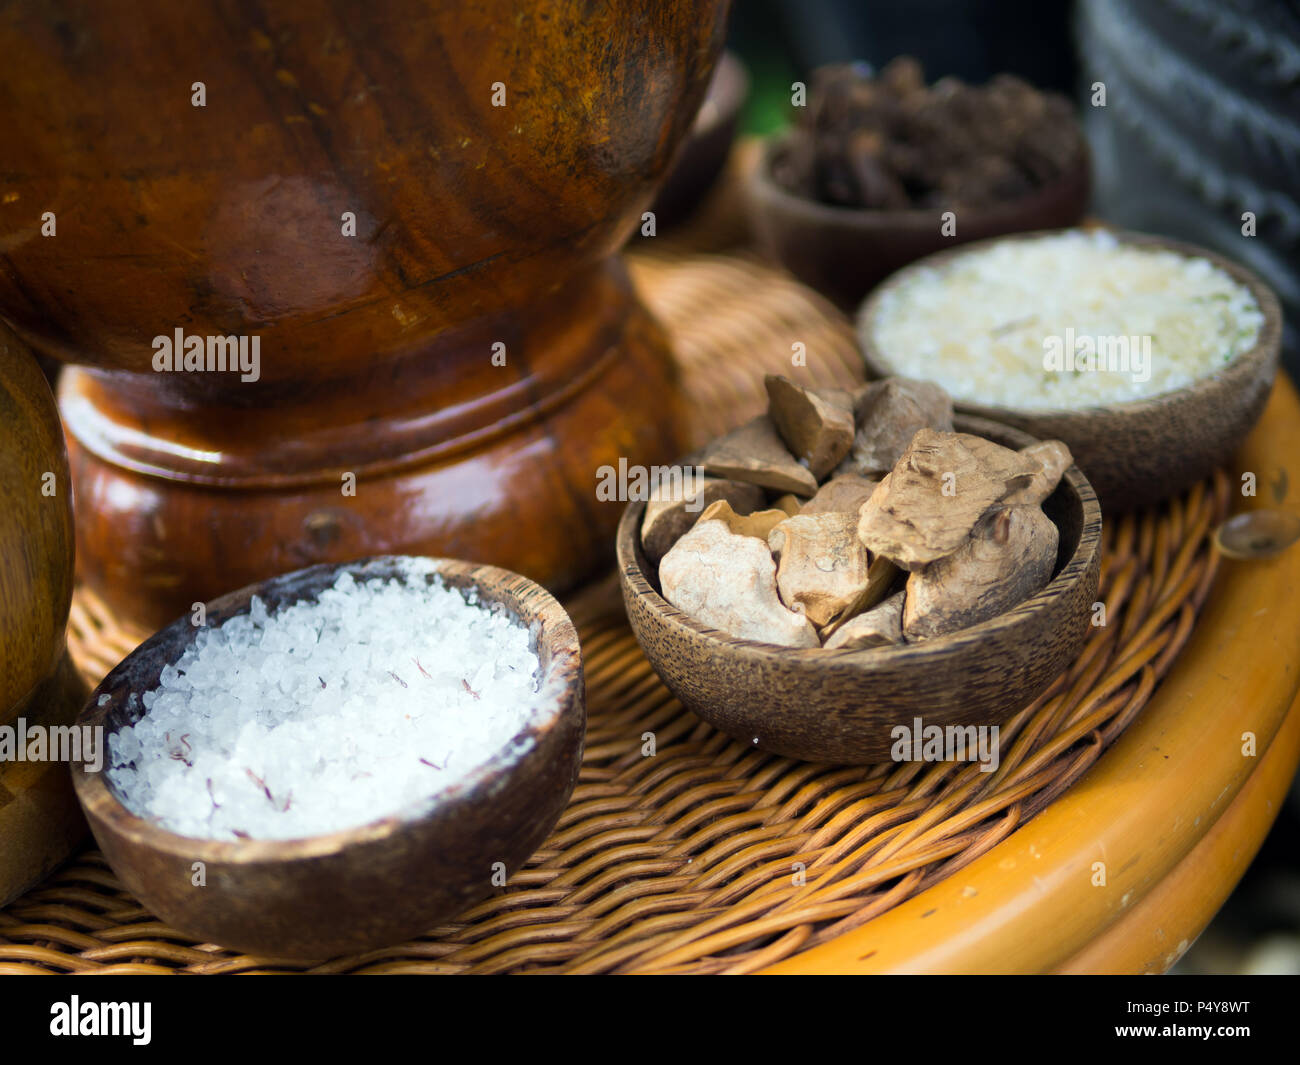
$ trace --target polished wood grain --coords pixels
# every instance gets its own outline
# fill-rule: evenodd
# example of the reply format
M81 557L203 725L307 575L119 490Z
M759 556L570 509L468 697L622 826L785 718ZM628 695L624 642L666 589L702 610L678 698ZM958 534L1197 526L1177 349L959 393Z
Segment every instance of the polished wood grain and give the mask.
M1060 439L1069 446L1078 465L1090 478L1105 509L1116 512L1153 503L1181 492L1222 464L1239 446L1263 410L1279 366L1282 330L1281 310L1276 296L1259 275L1231 260L1198 246L1129 231L1113 230L1119 240L1139 247L1168 250L1187 257L1206 259L1252 292L1265 318L1255 345L1222 369L1181 389L1134 402L1072 410L1021 410L954 399L956 409L1012 425L1038 437ZM871 294L858 314L858 335L870 376L890 375L888 354L880 350L874 335L874 318L888 293L919 270L940 267L955 256L978 250L969 246L936 254L897 274Z
M777 973L827 972L1037 973L1066 965L1158 888L1225 815L1277 740L1283 767L1265 772L1293 776L1300 752L1293 733L1282 731L1300 682L1300 551L1292 549L1270 560L1227 562L1184 650L1145 710L1087 775L1019 831L953 876L880 917L770 970ZM1263 416L1230 467L1274 476L1291 467L1300 451L1300 400L1289 380L1280 379ZM1199 889L1179 894L1186 908L1164 916L1149 908L1147 916L1183 927L1179 939L1191 938L1212 914L1199 900L1223 895L1228 879L1245 867L1236 861L1231 868L1208 864L1199 871ZM1252 849L1279 811L1271 786L1261 786L1250 808L1251 831L1239 843ZM1126 960L1128 969L1166 969L1178 953L1144 927L1149 953ZM1107 886L1093 886L1093 862L1107 863ZM1245 732L1255 736L1256 756L1242 753ZM1269 499L1245 499L1241 510L1273 504ZM1300 500L1292 493L1285 501L1286 508L1300 513Z
M30 761L0 761L0 907L21 895L28 889L40 883L73 853L88 835L88 828L75 797L66 760ZM62 728L71 725L84 704L88 686L65 652L50 676L35 688L30 697L12 710L11 727L18 728L18 718L29 737L37 729Z
M1058 557L1052 581L1033 596L1002 615L950 635L904 646L860 650L792 649L737 638L711 628L669 604L660 593L657 576L641 550L639 532L644 504L630 504L619 526L617 547L621 585L631 627L657 674L684 705L725 733L765 750L804 760L849 764L889 761L894 743L890 730L920 717L925 725L993 725L1005 720L1036 698L1073 658L1087 634L1091 609L1096 600L1101 560L1101 511L1089 484L1076 467L1071 467L1043 508L1059 529ZM1018 448L1033 442L1024 433L978 419L958 417L955 427Z
M65 648L64 633L72 597L74 553L71 482L61 427L49 387L29 351L10 330L0 323L0 489L4 492L0 514L0 680L0 725L7 724L35 687L52 674Z
M300 840L211 841L181 837L129 812L102 775L78 765L72 773L77 794L101 849L125 886L170 925L192 936L267 957L315 960L387 946L418 934L491 894L494 862L514 873L553 829L577 781L585 729L585 691L577 630L559 603L537 584L498 568L440 558L436 569L449 587L477 590L481 602L500 604L534 631L545 691L553 697L510 744L422 813L386 817L361 827ZM156 687L163 665L175 662L195 637L188 619L183 618L146 641L101 682L78 721L111 733L138 718L143 710L127 706L129 697ZM269 610L316 595L346 571L359 580L394 577L398 560L383 556L340 566L317 566L232 593L209 604L209 626L247 611L252 594L261 595ZM205 863L206 886L193 885L193 862Z
M65 631L72 596L74 552L71 479L56 407L45 379L27 348L0 322L0 527L0 726L14 726L20 717L27 726L64 726L72 722L87 692L66 651ZM59 762L0 762L0 906L38 881L66 856L87 830L73 799L66 764Z
M564 281L612 254L629 235L693 117L721 43L725 4L634 0L614 5L538 0L475 0L451 5L405 0L372 4L141 0L126 19L112 5L11 2L0 19L0 108L6 123L5 269L0 276L0 305L34 347L72 362L149 374L152 337L181 324L189 333L256 333L263 338L265 384L355 374L358 361L374 366L419 349L429 338L483 315L552 298ZM173 387L191 394L222 388L205 379L180 375ZM60 219L57 238L40 237L40 214L48 209ZM340 236L343 211L357 214L357 238ZM191 106L194 81L205 81L206 107ZM493 106L493 86L506 89L505 107Z
M638 303L613 255L635 228L690 124L722 44L726 0L590 4L576 0L486 0L450 5L404 0L373 4L142 0L127 19L105 5L49 5L19 0L0 13L0 110L7 128L0 312L37 351L71 363L61 395L83 515L81 566L85 578L127 619L152 628L209 596L289 568L377 551L432 551L500 562L562 588L606 559L617 510L595 505L595 469L604 463L665 461L681 449L675 382L665 338ZM233 372L153 372L153 337L185 335L260 337L260 380L241 383ZM360 483L355 497L342 497L339 482L350 471ZM41 236L42 212L56 214L57 236ZM192 106L194 82L203 81L207 106ZM342 234L344 211L355 216L356 236ZM505 366L492 363L495 343L504 344Z
M1293 785L1300 756L1300 700L1296 701L1258 765L1226 810L1188 854L1136 904L1073 957L1053 971L1062 975L1127 974L1157 975L1167 972L1205 929L1247 871L1272 827L1274 812L1281 810Z

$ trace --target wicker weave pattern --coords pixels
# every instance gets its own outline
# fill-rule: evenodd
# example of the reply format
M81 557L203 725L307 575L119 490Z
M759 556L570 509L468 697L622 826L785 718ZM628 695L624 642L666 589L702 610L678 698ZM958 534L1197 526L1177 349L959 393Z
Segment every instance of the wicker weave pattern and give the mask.
M1156 512L1107 523L1101 592L1108 614L1067 674L1002 728L1000 768L986 775L974 765L908 764L842 768L795 763L730 740L682 709L655 677L627 628L609 581L572 600L586 659L590 723L579 789L553 836L501 893L414 942L317 967L318 972L751 972L861 924L952 873L998 843L1067 788L1142 709L1190 633L1217 566L1208 536L1227 510L1229 483L1221 476ZM848 324L816 296L755 263L732 257L640 255L632 267L648 301L674 335L692 411L695 444L762 409L764 370L823 384L854 382L860 373ZM0 972L248 972L298 969L193 942L163 926L119 887L100 855L92 850L0 914ZM74 606L70 640L79 665L95 681L132 648L137 635L123 633L93 597L81 593ZM795 343L804 344L807 367L791 366ZM641 754L646 732L655 733L656 754Z

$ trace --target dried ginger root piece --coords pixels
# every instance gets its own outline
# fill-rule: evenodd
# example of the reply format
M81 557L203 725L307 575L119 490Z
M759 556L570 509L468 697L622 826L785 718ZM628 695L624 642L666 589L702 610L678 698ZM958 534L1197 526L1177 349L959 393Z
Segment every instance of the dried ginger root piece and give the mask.
M847 605L840 615L820 631L820 635L824 641L833 636L840 627L864 612L873 608L886 598L900 571L890 560L882 556L871 557L867 582L856 597Z
M804 504L798 513L812 515L831 512L842 512L856 515L875 489L878 481L850 474L835 476L822 485L812 499Z
M792 493L788 493L775 500L772 504L772 508L783 511L789 516L793 516L801 512L803 505L803 501Z
M968 540L956 552L912 573L908 579L902 627L908 640L940 636L1000 615L1036 593L1049 582L1055 564L1059 535L1056 525L1035 505L1001 505L984 515Z
M902 643L904 639L902 624L905 593L900 591L869 610L844 623L822 645L828 649L861 649Z
M748 514L762 506L765 497L762 489L755 485L715 478L703 477L698 479L694 488L677 499L667 498L668 492L658 488L647 502L641 528L642 547L647 559L656 565L676 541L690 529L702 515L705 509L716 501L726 500L737 513Z
M957 550L989 507L1028 485L1042 464L1037 460L973 435L920 429L892 471L886 476L860 511L859 536L873 555L883 555L904 569L915 570Z
M1064 473L1074 461L1071 453L1066 445L1058 440L1048 440L1029 445L1020 450L1020 454L1039 460L1043 468L1036 473L1028 486L1007 496L1004 501L1009 504L1041 505L1052 494Z
M819 391L803 387L782 376L769 374L764 378L769 401L768 413L778 432L791 453L808 467L815 479L821 481L845 456L854 442L855 426L852 397L849 393L838 390Z
M789 516L785 511L776 509L767 509L747 514L737 514L725 500L719 500L709 506L700 517L700 522L708 520L722 521L732 533L761 539L766 543L770 531Z
M933 383L898 377L891 377L866 385L857 395L855 406L856 433L851 450L836 472L876 479L893 468L917 432L924 428L947 432L953 431L951 399L943 389Z
M803 614L819 628L840 616L868 583L868 553L857 536L855 515L842 513L827 513L819 515L798 515L782 521L770 531L767 542L777 562L777 587L782 602L789 608Z
M782 493L789 492L809 498L816 492L817 482L810 470L801 465L787 449L771 419L766 415L760 415L708 445L704 450L701 461L706 473L713 476L754 484Z
M736 637L793 647L814 647L820 645L815 629L807 618L784 607L777 596L776 565L764 540L733 533L722 520L701 520L673 546L661 562L659 573L664 598L674 606L709 626Z

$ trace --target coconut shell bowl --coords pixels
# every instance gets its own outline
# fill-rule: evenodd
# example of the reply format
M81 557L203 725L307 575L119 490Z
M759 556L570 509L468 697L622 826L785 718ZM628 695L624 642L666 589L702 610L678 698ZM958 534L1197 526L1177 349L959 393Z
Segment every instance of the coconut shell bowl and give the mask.
M773 177L773 163L786 148L786 140L778 133L765 144L756 166L749 172L746 190L756 236L768 255L805 283L851 311L878 282L904 266L949 246L1016 232L1068 226L1083 218L1091 195L1090 157L1081 142L1079 159L1059 178L1019 198L999 204L961 209L957 235L945 235L940 209L904 208L859 208L827 204L800 196L781 187Z
M888 761L896 741L890 731L922 719L924 725L997 725L1027 705L1067 666L1086 637L1098 588L1101 554L1101 512L1093 490L1079 468L1071 466L1042 508L1060 531L1056 567L1047 586L1006 613L951 634L913 644L852 650L796 649L737 638L707 626L668 603L660 593L657 572L644 555L639 534L645 503L630 504L619 523L617 546L620 582L631 627L657 674L684 705L728 735L780 755L817 762L859 764ZM980 419L958 416L954 428L1017 449L1034 442L1023 432Z
M341 8L316 0L234 9L224 3L141 0L127 18L104 4L61 8L20 0L0 19L0 113L6 133L0 313L35 352L67 363L59 394L79 508L78 559L82 575L123 621L150 631L199 601L291 569L380 553L445 554L499 563L557 588L572 584L606 559L619 508L596 502L593 472L603 464L664 462L681 450L676 387L665 336L636 298L616 253L650 202L697 110L723 42L726 0L635 0L615 5L519 0L448 4L403 0ZM257 377L224 369L205 338L258 340ZM168 370L157 338L175 338L204 341L204 369Z
M99 846L122 883L164 921L191 936L266 957L313 961L385 946L416 936L492 893L495 863L512 875L551 832L576 783L583 747L585 712L582 662L576 630L560 604L535 582L496 567L439 559L435 569L447 586L477 590L480 603L499 604L532 629L543 672L544 704L527 727L493 758L416 809L347 830L295 840L202 840L177 835L129 811L104 774L74 766L73 785ZM175 662L195 636L188 616L159 631L105 677L78 720L81 725L102 726L106 737L141 716L140 700L129 696L156 688L163 666ZM219 598L208 605L209 626L248 611L254 593L263 599L268 610L315 596L346 571L359 580L396 576L401 559L381 557L340 565L320 565L282 576ZM195 886L195 862L203 863L206 884Z
M1065 441L1108 513L1151 504L1183 491L1230 459L1261 415L1279 366L1282 330L1281 310L1276 295L1255 273L1225 257L1192 244L1117 229L1113 233L1121 242L1147 248L1168 250L1185 257L1207 260L1251 292L1264 318L1254 345L1215 373L1199 378L1188 386L1135 401L1070 410L1024 409L979 403L975 397L953 394L954 407L959 411L1013 426L1038 438ZM898 372L876 338L876 313L895 286L905 283L917 271L939 269L959 255L974 253L996 241L991 240L934 254L900 271L875 290L858 311L857 334L869 376L882 377ZM1028 234L1002 239L1029 240L1051 234Z

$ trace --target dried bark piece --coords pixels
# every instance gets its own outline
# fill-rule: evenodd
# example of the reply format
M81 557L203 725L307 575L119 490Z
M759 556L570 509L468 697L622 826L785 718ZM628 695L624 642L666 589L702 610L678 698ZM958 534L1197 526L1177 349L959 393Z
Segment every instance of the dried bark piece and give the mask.
M776 566L765 542L753 537L733 534L721 520L701 520L665 554L659 572L664 599L708 626L737 637L792 647L812 647L820 645L815 630L807 618L787 609L779 600L776 587Z
M880 484L860 512L859 536L872 553L886 556L904 569L915 570L957 550L989 507L1028 485L1042 464L1038 460L974 435L920 429L890 474Z
M747 514L762 506L765 497L762 489L755 485L715 478L704 477L697 479L695 487L678 499L659 498L666 492L658 487L647 502L641 528L642 547L647 559L653 564L657 564L676 541L694 525L707 507L719 500L726 500L737 513Z
M1071 452L1065 444L1058 440L1048 440L1033 444L1021 449L1020 454L1037 459L1042 465L1042 469L1035 473L1029 485L1025 488L1008 495L1003 502L1010 504L1040 505L1052 494L1064 473L1074 461Z
M828 513L819 515L800 515L788 518L772 529L766 541L778 563L777 586L780 597L787 607L803 614L819 628L840 616L868 583L868 553L857 536L855 514Z
M854 439L855 428L852 398L848 393L837 390L818 391L805 388L782 376L769 374L765 378L769 416L790 452L807 466L819 482L847 455Z
M890 91L900 97L924 92L926 87L922 64L913 56L898 56L888 62L881 70L879 76L880 83Z
M701 462L707 474L758 485L782 493L791 492L808 498L816 493L817 483L811 471L799 464L787 449L768 415L761 415L707 445Z
M847 621L835 631L823 645L826 649L860 649L902 643L904 639L902 621L906 593L900 591L869 610Z
M857 395L855 404L856 434L849 454L837 471L876 479L894 467L918 430L925 428L948 432L952 430L952 401L943 389L933 383L898 377L891 377L866 385Z
M908 57L899 57L873 78L855 63L820 66L810 77L808 99L773 162L772 177L785 189L807 199L858 208L991 206L1040 187L1079 162L1081 134L1066 97L1044 94L1012 75L997 75L984 86L972 86L946 76L927 89L921 67Z
M968 541L953 554L936 561L908 577L903 621L904 635L909 639L931 638L965 628L1004 613L1041 589L1050 579L1056 559L1059 534L1055 524L1035 505L998 506L982 518Z
M789 516L793 516L801 512L803 505L803 500L791 493L787 493L774 501L771 508L783 511Z
M814 497L803 505L799 513L809 515L833 512L839 512L857 514L862 506L870 497L879 481L849 474L834 477L821 486Z
M723 522L733 534L760 538L766 543L770 531L790 516L784 510L768 509L747 514L737 514L726 500L718 500L707 508L699 517L699 521L711 520Z
M840 626L846 624L855 617L873 608L885 599L901 571L889 560L882 556L875 556L870 562L867 584L853 601L849 603L840 616L822 629L820 634L824 641L834 634Z

